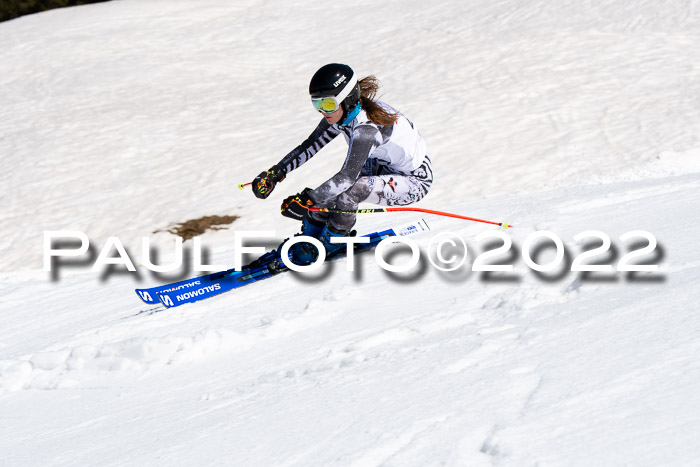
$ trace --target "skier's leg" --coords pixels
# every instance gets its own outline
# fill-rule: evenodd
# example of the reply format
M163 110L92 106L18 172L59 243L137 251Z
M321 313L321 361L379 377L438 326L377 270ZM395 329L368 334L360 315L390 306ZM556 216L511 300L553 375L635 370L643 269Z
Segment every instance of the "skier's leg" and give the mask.
M360 177L353 187L339 196L336 201L335 209L346 211L353 211L357 209L360 202L364 202L387 206L402 206L412 204L420 200L428 193L433 179L432 170L429 158L426 156L424 163L418 168L409 174L385 173L387 174ZM331 214L328 223L337 232L349 231L355 223L356 214Z

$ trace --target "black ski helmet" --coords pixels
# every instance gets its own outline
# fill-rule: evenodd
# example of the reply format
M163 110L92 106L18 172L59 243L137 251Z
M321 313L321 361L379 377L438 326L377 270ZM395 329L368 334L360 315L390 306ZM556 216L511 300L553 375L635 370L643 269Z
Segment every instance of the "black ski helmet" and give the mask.
M343 111L343 119L357 106L360 100L360 91L358 79L351 67L347 65L335 63L331 63L320 68L313 76L309 85L309 92L312 98L334 96L332 97L340 98Z

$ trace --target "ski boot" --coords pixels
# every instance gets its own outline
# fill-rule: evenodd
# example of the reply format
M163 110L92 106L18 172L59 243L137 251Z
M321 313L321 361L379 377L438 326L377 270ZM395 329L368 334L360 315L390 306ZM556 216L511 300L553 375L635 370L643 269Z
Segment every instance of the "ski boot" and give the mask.
M320 238L327 252L327 258L344 252L346 248L346 244L342 243L331 243L331 239L335 237L346 237L355 235L355 231L339 231L329 225L326 225L323 230L322 234Z
M316 247L309 243L295 243L289 250L289 258L296 264L301 266L313 263L318 258L318 252ZM325 224L323 223L318 223L306 216L302 222L302 226L301 233L296 235L301 235L318 238L322 235Z
M318 256L318 251L311 243L295 243L289 250L288 255L290 260L296 264L301 266L310 264L314 262ZM264 254L248 265L250 269L266 266L271 273L275 274L280 272L281 251L283 245L290 239L287 238L276 248ZM318 224L306 217L302 222L302 228L300 233L294 236L303 235L318 238L322 234L325 224Z
M323 230L325 226L325 222L318 222L306 216L302 221L301 234L302 235L308 236L316 238L320 238L322 234Z

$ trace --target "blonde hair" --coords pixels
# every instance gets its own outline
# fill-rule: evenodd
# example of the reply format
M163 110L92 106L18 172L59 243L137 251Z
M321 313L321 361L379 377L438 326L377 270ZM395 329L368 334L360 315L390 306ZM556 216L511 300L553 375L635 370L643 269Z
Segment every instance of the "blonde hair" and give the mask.
M374 75L370 75L359 80L360 96L360 103L370 121L376 124L386 126L391 126L396 122L398 115L389 111L383 107L374 100L377 93L380 87L380 82Z

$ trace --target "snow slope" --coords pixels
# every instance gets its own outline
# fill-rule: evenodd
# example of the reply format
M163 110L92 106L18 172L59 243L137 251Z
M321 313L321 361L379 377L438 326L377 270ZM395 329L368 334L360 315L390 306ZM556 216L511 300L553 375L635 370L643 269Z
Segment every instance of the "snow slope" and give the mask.
M0 465L694 465L700 457L700 364L700 318L698 314L700 169L699 3L695 2L454 2L431 6L415 2L337 4L254 2L124 0L43 13L0 24L3 58L0 62L0 164L2 181L0 353ZM506 277L470 272L471 261L484 245L475 238L492 227L426 216L434 232L454 232L469 242L470 261L458 271L443 274L425 262L403 276L387 274L366 254L353 274L338 260L312 276L289 274L202 302L166 311L139 303L132 288L157 283L150 273L101 275L84 268L63 269L57 281L41 270L43 230L85 230L98 250L108 236L118 235L137 257L140 236L149 236L167 257L173 236L153 231L171 223L211 214L240 214L230 229L277 229L281 238L297 228L276 213L282 197L326 179L342 162L344 143L334 142L264 202L234 188L274 162L306 136L317 120L304 91L316 67L339 60L382 79L386 99L414 120L428 142L436 173L434 189L420 206L513 223L515 272ZM646 230L659 239L656 251L642 259L661 265L658 274L582 276L565 270L538 276L518 256L526 237L539 229L557 233L573 257L582 249L572 237L592 228L610 235L616 250L607 260L614 265L632 244L618 238L627 231ZM204 234L214 263L230 263L232 230ZM361 218L357 229L367 231L413 219L412 215L389 214ZM426 254L431 234L416 239Z

